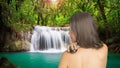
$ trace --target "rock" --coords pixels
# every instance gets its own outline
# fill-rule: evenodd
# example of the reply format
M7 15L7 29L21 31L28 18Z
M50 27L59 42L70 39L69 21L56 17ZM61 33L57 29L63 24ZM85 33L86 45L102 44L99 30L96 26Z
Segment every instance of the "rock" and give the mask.
M30 43L27 41L21 41L20 40L12 42L9 46L9 50L12 51L28 51L30 48Z
M11 27L7 28L8 27L2 27L0 30L1 31L0 36L0 52L4 52L15 51L28 51L30 48L31 36L32 36L31 32L32 34L32 31L24 31L16 30Z
M19 68L19 67L9 61L7 58L3 57L0 59L0 68Z

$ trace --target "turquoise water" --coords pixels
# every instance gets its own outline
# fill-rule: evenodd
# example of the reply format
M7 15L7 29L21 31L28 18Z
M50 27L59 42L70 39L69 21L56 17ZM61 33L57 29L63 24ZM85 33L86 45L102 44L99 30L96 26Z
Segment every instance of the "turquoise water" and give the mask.
M13 52L11 53L0 53L0 59L2 57L6 57L12 62L21 68L58 68L58 64L61 56L61 53L38 53L24 52ZM120 68L120 55L111 53L109 53L108 58L107 68Z

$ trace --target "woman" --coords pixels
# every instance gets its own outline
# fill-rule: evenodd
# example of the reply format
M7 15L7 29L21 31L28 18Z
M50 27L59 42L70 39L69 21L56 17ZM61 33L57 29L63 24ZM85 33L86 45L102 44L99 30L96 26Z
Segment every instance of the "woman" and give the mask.
M106 68L107 59L108 49L106 45L101 42L98 36L98 35L95 23L92 16L88 13L87 12L83 12L81 13L77 13L73 15L70 19L71 27L71 29L69 33L71 37L72 41L71 46L72 51L73 49L77 49L76 52L77 53L72 53L68 52L69 50L64 52L62 56L59 64L59 68ZM77 47L77 46L79 46L78 50Z

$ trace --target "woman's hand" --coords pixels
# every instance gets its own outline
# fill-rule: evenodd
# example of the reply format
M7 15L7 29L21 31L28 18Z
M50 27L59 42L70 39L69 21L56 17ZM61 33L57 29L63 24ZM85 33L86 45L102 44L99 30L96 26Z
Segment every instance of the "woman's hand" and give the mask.
M77 43L71 43L71 44L67 46L67 52L74 53L76 52L79 47L78 45L77 47Z

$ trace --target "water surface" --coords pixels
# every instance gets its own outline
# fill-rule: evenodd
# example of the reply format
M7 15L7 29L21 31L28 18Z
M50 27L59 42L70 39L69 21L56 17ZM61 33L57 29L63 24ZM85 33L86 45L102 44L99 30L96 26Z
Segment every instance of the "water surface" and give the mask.
M39 53L25 52L12 52L8 53L0 53L0 59L2 57L6 57L7 58L12 62L21 68L58 68L58 64L61 56L61 53L41 53L37 52ZM107 68L120 68L120 55L119 54L109 53L108 57Z

